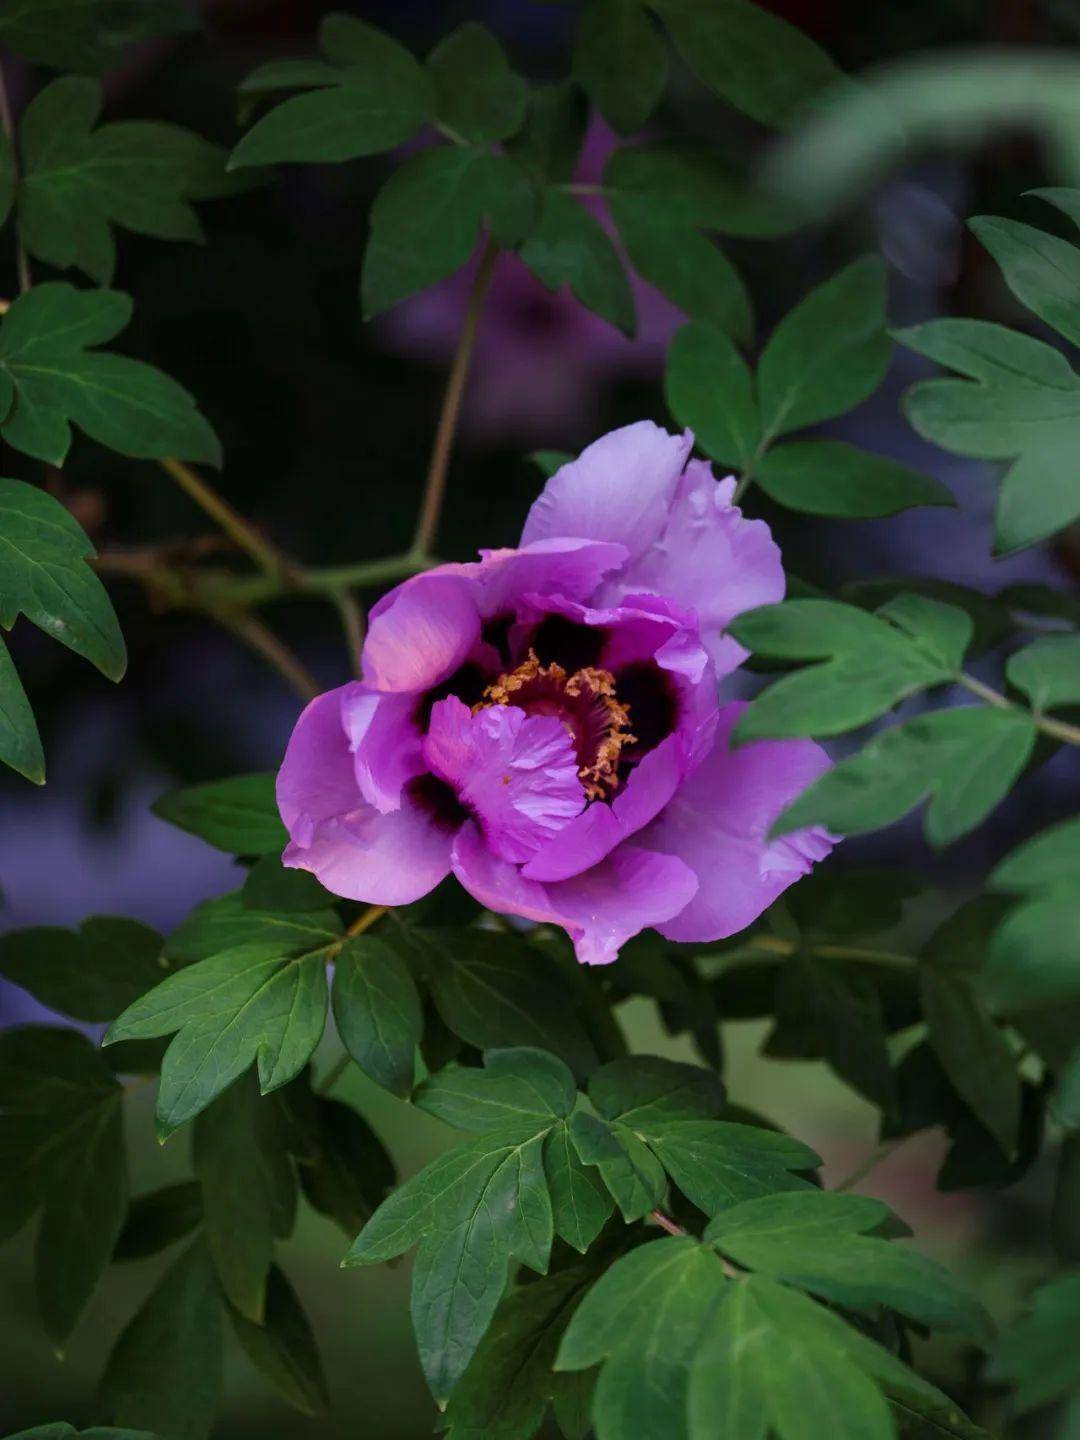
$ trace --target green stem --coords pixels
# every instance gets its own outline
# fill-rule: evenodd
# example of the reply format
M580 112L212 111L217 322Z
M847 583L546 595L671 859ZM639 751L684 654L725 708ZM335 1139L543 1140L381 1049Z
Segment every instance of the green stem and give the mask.
M965 672L961 672L956 677L957 683L987 703L997 708L1029 716L1038 729L1049 736L1064 743L1080 746L1080 727L1061 721L1035 710L1028 710L1011 702L1007 697Z
M214 488L186 464L176 458L164 458L159 463L180 487L254 562L268 577L276 578L289 568L285 558L250 525Z

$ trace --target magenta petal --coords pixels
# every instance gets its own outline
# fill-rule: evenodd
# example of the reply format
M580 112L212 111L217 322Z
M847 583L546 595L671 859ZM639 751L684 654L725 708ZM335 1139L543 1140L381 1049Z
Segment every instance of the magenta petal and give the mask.
M530 509L522 535L522 544L558 537L572 536L616 542L626 547L632 560L647 550L661 534L679 478L692 446L692 435L673 436L650 421L640 421L607 434L586 448L577 459L566 464L549 479L543 492Z
M714 747L660 816L637 837L642 846L682 858L700 876L700 888L683 912L657 927L667 938L678 941L712 941L735 934L756 919L785 889L829 853L834 842L825 830L814 827L770 842L767 833L784 808L830 767L822 748L807 740L758 741L730 750L730 733L746 704L739 702L721 708Z
M678 859L623 844L598 865L570 880L546 885L524 879L517 868L490 853L475 825L466 825L459 833L453 847L453 870L464 887L482 904L491 910L562 926L573 940L578 960L586 964L606 964L616 959L621 945L644 928L672 917L686 906L698 886L697 876Z
M731 504L735 483L732 477L717 483L707 462L692 461L679 481L664 529L655 544L637 558L613 581L605 582L596 603L621 604L636 590L650 590L697 612L702 637L720 677L736 668L748 653L723 631L741 612L783 599L785 584L780 552L765 521L744 519L741 510Z
M347 686L316 698L303 712L293 732L277 780L278 807L291 840L282 857L285 866L309 870L333 893L364 902L393 905L409 903L427 893L449 873L452 832L442 826L423 808L404 797L401 808L384 815L362 801L342 717L343 697L353 687Z
M402 789L406 782L422 773L424 766L421 750L421 735L415 719L418 703L415 695L372 691L357 682L342 691L342 720L354 759L355 776L362 797L382 813L400 808Z
M596 801L575 818L537 853L521 870L524 877L545 882L564 880L596 865L618 845L653 819L670 800L686 773L687 763L685 748L680 735L669 736L635 766L621 791L611 803Z
M433 772L454 788L463 806L476 817L489 848L503 859L519 863L530 858L584 808L585 798L573 744L564 724L551 716L530 716L518 708L494 706L473 714L460 700L451 697L438 702L432 709L429 730L423 742L424 757Z
M455 671L465 660L480 637L480 622L473 586L460 572L464 567L444 567L413 579L398 587L372 608L368 632L363 649L363 682L371 689L382 691L420 691L431 687Z
M521 548L482 552L481 564L468 567L477 582L480 613L486 618L500 615L512 610L519 596L527 592L542 594L557 593L571 599L585 600L595 592L605 575L620 568L628 559L627 549L619 544L571 538L542 539Z

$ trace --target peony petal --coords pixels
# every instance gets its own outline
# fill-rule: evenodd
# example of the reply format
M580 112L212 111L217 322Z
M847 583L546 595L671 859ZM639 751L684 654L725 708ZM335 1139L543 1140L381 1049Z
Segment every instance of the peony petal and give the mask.
M594 593L606 575L624 565L629 557L624 545L584 539L557 538L540 540L520 548L482 552L482 562L468 568L478 587L480 612L485 619L513 611L519 597L528 592L540 594L558 593L570 599L586 600Z
M347 686L316 698L303 712L292 734L277 780L279 811L292 840L282 856L285 866L309 870L334 894L371 903L398 905L418 899L441 881L450 870L450 851L454 829L405 794L399 809L384 815L362 801L341 713Z
M461 572L465 567L446 566L417 577L398 587L373 607L363 651L363 679L368 688L379 691L420 691L429 689L455 671L466 659L480 638L480 621L473 584Z
M641 846L679 857L694 869L702 885L683 913L656 928L675 941L712 941L735 934L756 919L785 889L829 853L835 841L826 831L815 827L770 842L768 832L783 809L827 769L831 763L821 748L809 740L758 741L730 750L730 733L746 704L739 702L722 707L713 748L661 815L637 837Z
M686 749L680 736L673 734L663 741L634 767L621 791L611 803L598 801L591 804L536 853L521 870L524 877L546 882L564 880L596 865L618 845L654 818L672 798L688 769Z
M697 887L697 876L679 859L623 844L597 866L570 880L546 885L524 879L516 867L490 853L476 825L467 825L459 832L453 847L453 870L464 887L482 904L494 911L561 926L570 936L581 964L606 964L616 959L621 945L644 928L670 918L686 907Z
M662 533L681 472L692 447L692 435L674 436L650 421L640 421L607 434L586 448L577 459L566 464L549 479L543 492L530 509L522 536L522 545L555 537L578 537L616 542L626 547L632 561L643 554Z
M415 719L418 703L415 695L374 691L355 681L342 691L342 720L353 756L356 780L362 797L382 813L400 808L402 787L425 770L421 750L421 735Z
M746 657L747 651L723 632L732 619L747 610L783 599L785 584L780 552L765 521L744 519L741 510L731 504L735 481L731 477L717 483L708 462L692 461L680 479L662 532L653 546L631 562L624 573L603 585L596 604L624 604L635 590L648 590L697 612L702 639L720 676L732 672Z
M565 725L551 716L530 716L515 707L494 706L475 713L453 696L435 704L423 746L424 758L433 772L454 788L462 805L475 816L489 848L502 859L519 863L529 859L580 813L586 801L573 744Z

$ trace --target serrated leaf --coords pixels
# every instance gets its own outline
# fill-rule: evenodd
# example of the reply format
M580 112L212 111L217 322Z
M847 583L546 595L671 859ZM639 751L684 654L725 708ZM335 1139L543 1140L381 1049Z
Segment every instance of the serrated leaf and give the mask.
M634 299L623 264L610 239L592 215L569 194L549 188L543 193L538 220L520 251L520 258L549 290L555 291L566 283L579 302L632 337L636 327Z
M245 892L234 892L199 904L166 940L163 953L166 959L186 961L201 960L242 944L266 941L276 943L282 955L293 956L307 953L340 937L343 929L339 915L331 910L280 913L249 908L245 903Z
M41 1004L78 1020L94 1023L111 1020L169 973L169 964L161 958L162 938L154 931L136 921L120 917L89 917L76 932L58 927L43 927L9 932L0 938L0 975L28 990Z
M874 1314L885 1304L931 1327L960 1334L985 1347L993 1337L993 1325L982 1306L941 1267L913 1250L864 1232L876 1230L889 1215L887 1207L866 1197L807 1189L750 1200L722 1212L711 1221L705 1233L707 1240L740 1265L801 1287L841 1305Z
M261 1324L257 1324L236 1308L229 1306L229 1315L236 1335L253 1366L271 1383L284 1400L303 1414L317 1416L324 1415L330 1402L314 1334L297 1296L282 1271L274 1265L268 1275L265 1313Z
M459 26L440 41L428 58L427 68L434 82L437 118L471 143L483 145L506 139L518 129L525 116L527 89L525 82L514 73L498 40L481 24L468 22Z
M644 125L660 101L667 79L667 51L662 37L639 0L590 0L578 22L573 55L574 73L593 103L616 130L628 134Z
M955 506L951 492L939 481L888 458L871 454L843 442L830 440L792 441L767 451L754 468L754 479L769 496L787 508L806 513L839 518L860 519L892 515L917 506Z
M586 1252L613 1212L614 1206L612 1197L596 1169L582 1161L572 1140L568 1120L552 1127L545 1142L544 1163L552 1205L555 1233L582 1254Z
M1024 1412L1076 1393L1080 1386L1075 1360L1077 1341L1080 1336L1080 1276L1068 1275L1054 1280L1035 1291L1030 1311L1012 1326L1002 1338L991 1362L991 1377L1014 1386L1013 1403L1017 1411Z
M593 1273L586 1266L574 1266L510 1292L500 1305L466 1373L454 1391L442 1421L451 1440L528 1440L539 1429L548 1406L560 1389L563 1378L551 1372L556 1350L573 1308Z
M414 135L434 114L434 96L430 78L413 56L398 42L371 25L348 15L334 14L323 19L318 36L329 65L273 73L257 72L247 84L248 94L294 86L316 87L279 104L249 130L232 154L228 168L284 162L340 162L394 148Z
M1018 300L1074 344L1080 344L1080 250L1065 240L1016 221L997 217L979 216L968 221L969 227L1001 267L1006 282Z
M108 1359L102 1383L102 1400L112 1420L118 1424L151 1428L172 1440L207 1440L214 1420L221 1386L221 1334L222 1302L213 1267L203 1241L196 1240L171 1266L121 1334Z
M837 764L783 812L773 829L778 835L817 823L838 834L856 834L890 825L929 796L924 825L928 840L936 846L948 845L979 823L1008 793L1031 755L1037 733L1030 719L1019 712L987 707L964 707L928 714L879 733L856 755Z
M376 936L362 935L348 939L336 958L332 994L334 1015L341 1039L352 1058L373 1081L400 1097L407 1097L414 1086L417 1047L424 1031L421 998L406 964L398 952Z
M127 1209L127 1171L121 1107L123 1091L89 1041L75 1030L30 1026L0 1033L0 1150L4 1163L5 1185L0 1207L0 1236L14 1234L39 1208L42 1212L36 1246L36 1285L42 1322L57 1347L67 1340L108 1265Z
M227 193L224 151L177 125L130 120L94 128L100 117L103 93L98 80L65 76L39 92L26 111L19 131L24 171L18 195L18 232L29 253L60 269L76 267L103 286L111 282L115 268L114 225L162 239L200 241L203 233L191 201Z
M0 422L0 432L11 446L47 463L61 466L70 448L72 423L102 445L134 458L177 458L221 464L221 444L187 391L156 368L124 356L91 348L115 337L131 318L130 298L111 290L79 291L65 282L47 282L16 298L0 323L0 374L14 390L14 403Z
M575 1013L574 999L553 961L519 940L473 929L435 928L410 931L410 943L416 947L435 1006L447 1027L467 1043L481 1049L497 1049L523 1045L548 1050L564 1061L577 1076L588 1072L595 1063L595 1053Z
M138 1260L156 1254L190 1233L203 1222L202 1189L197 1181L181 1181L134 1197L129 1206L126 1220L113 1252L114 1261Z
M777 680L748 707L735 730L736 741L762 737L830 736L874 720L908 695L952 679L958 660L954 651L946 663L935 643L928 644L906 624L889 624L889 614L879 617L832 600L793 600L748 611L731 623L728 631L752 652L780 658L825 661ZM918 597L922 602L919 614L924 626L935 611L946 612L941 624L965 625L970 637L970 623L961 611ZM898 619L912 615L909 607Z
M425 1080L416 1092L415 1105L460 1129L476 1132L497 1130L514 1125L545 1127L570 1115L578 1095L572 1074L560 1059L543 1051L523 1047L486 1052L484 1069L452 1065Z
M256 1061L263 1094L287 1083L302 1071L320 1040L326 1019L327 998L325 946L306 956L286 959L276 943L263 941L238 946L182 969L134 1004L110 1028L103 1043L150 1038L177 1032L164 1057L156 1109L159 1133L163 1138L202 1110Z
M40 488L17 480L0 479L0 624L9 631L20 614L68 648L87 659L111 680L121 679L126 667L126 649L115 614L105 588L87 563L96 554L88 538L66 508Z
M62 70L96 73L115 65L128 45L137 41L199 29L199 19L182 0L6 0L0 19L0 41L23 59Z
M948 451L978 458L1015 461L1001 481L996 516L996 550L1003 554L1029 545L1067 525L1080 514L1073 461L1080 438L1080 381L1063 356L1043 342L988 322L946 319L896 332L898 342L969 377L919 381L903 397L906 416L919 434Z
M792 127L823 92L842 83L843 77L825 51L782 18L746 0L712 0L705 6L694 0L651 0L652 5L661 15L687 65L701 81L739 109L764 124L784 128Z
M724 1121L673 1121L645 1126L640 1132L682 1193L705 1214L716 1213L727 1206L749 1198L795 1187L802 1189L809 1183L792 1172L817 1168L821 1159L808 1147L781 1134L753 1126Z
M559 1370L580 1370L604 1362L593 1400L593 1421L599 1440L626 1440L647 1435L650 1440L682 1440L686 1433L686 1399L691 1364L709 1316L729 1282L709 1249L690 1237L671 1237L645 1244L617 1260L590 1291L575 1312L559 1348L556 1365Z
M658 1123L679 1120L695 1120L715 1117L725 1106L725 1090L715 1073L699 1067L654 1056L626 1056L610 1062L595 1071L589 1082L589 1097L601 1115L636 1130Z
M641 1219L662 1202L667 1187L663 1167L644 1141L629 1128L613 1124L597 1114L587 1102L581 1101L568 1121L568 1135L579 1158L584 1164L596 1167L603 1182L627 1223Z
M884 264L877 256L863 256L809 293L777 326L763 352L758 367L758 384L764 432L773 437L846 413L870 395L884 377L892 345L885 329L886 281Z
M501 245L513 245L525 237L535 218L535 193L527 177L508 156L445 145L412 156L393 172L376 197L370 213L371 231L364 259L361 288L364 314L367 320L462 268L471 256L482 223Z
M260 855L282 851L289 838L278 813L272 774L244 775L170 791L158 798L150 807L157 816L229 853L240 855Z
M295 1218L296 1186L274 1104L261 1099L254 1075L249 1072L197 1116L193 1136L193 1165L201 1187L206 1241L225 1295L235 1309L255 1326L263 1323L275 1240L288 1237Z
M760 416L751 372L730 337L716 326L703 321L690 324L676 333L669 350L665 378L665 391L668 408L679 425L690 428L705 452L720 463L745 470L754 458L761 436Z
M1037 712L1047 711L1070 705L1080 705L1080 635L1059 635L1041 637L1012 655L1006 663L1007 679L1026 695Z

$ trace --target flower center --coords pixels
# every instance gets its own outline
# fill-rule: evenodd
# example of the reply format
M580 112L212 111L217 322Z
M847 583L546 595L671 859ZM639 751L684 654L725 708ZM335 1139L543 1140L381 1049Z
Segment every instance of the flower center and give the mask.
M485 689L482 700L472 708L475 712L493 705L514 706L529 714L554 716L565 726L575 746L579 776L589 800L605 799L617 787L619 754L624 746L634 743L636 737L629 732L630 712L616 697L614 676L608 671L587 666L570 673L556 663L542 665L532 649L527 660L511 672L505 673Z

